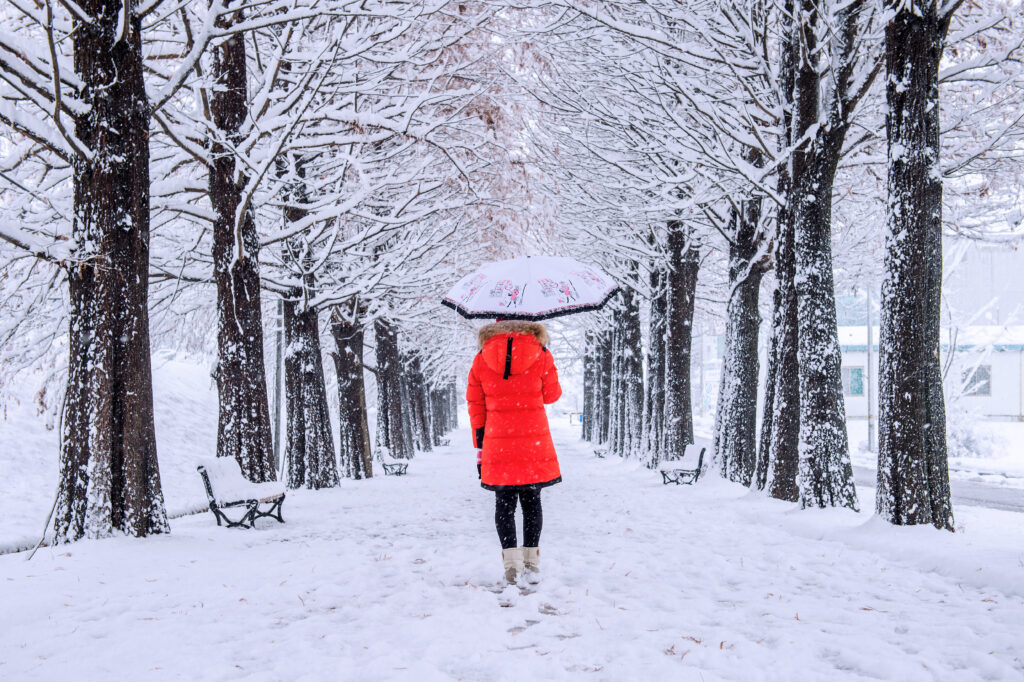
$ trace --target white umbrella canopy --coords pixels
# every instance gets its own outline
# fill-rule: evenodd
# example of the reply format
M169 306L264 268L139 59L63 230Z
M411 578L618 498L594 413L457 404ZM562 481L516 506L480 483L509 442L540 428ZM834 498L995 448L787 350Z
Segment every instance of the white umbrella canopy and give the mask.
M449 290L441 302L467 318L502 318L512 320L541 320L601 308L618 290L618 286L608 275L599 269L572 258L543 256L518 258L484 264L465 276Z

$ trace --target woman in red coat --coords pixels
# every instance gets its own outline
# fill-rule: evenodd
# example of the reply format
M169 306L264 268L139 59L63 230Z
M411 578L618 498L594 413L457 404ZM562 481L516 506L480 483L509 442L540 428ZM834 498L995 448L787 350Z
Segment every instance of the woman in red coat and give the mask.
M481 486L496 493L495 521L502 549L506 580L513 584L521 572L529 582L537 582L539 567L539 539L542 526L541 489L562 481L544 406L559 399L561 391L553 358L547 348L548 336L543 325L531 322L499 321L480 328L478 339L480 348L469 373L467 400L475 447L479 447ZM517 546L515 515L517 500L522 505L524 520L524 546Z

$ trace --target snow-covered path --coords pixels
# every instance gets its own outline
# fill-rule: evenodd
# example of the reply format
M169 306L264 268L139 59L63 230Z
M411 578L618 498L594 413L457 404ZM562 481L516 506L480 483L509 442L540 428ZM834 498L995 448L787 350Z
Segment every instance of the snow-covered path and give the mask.
M492 496L478 487L466 431L453 434L455 446L417 457L406 478L378 477L329 491L292 493L285 505L286 526L268 522L253 532L216 528L209 514L174 521L172 535L143 541L116 539L43 550L28 564L23 554L0 557L0 679L291 679L530 680L574 677L614 680L1024 679L1024 526L1019 515L988 510L957 510L964 533L891 528L861 514L804 511L754 495L710 476L695 488L662 486L656 474L621 461L597 460L570 430L555 430L565 482L545 492L544 584L505 609L491 589L500 574L499 552L492 524Z

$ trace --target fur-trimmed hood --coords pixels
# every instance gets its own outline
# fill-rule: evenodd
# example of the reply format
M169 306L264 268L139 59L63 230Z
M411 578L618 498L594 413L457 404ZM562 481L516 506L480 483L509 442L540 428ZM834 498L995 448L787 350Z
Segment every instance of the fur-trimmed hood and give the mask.
M546 328L541 323L526 321L515 321L509 320L484 325L478 332L478 344L481 349L491 337L512 333L528 334L533 336L542 347L547 347L549 338Z

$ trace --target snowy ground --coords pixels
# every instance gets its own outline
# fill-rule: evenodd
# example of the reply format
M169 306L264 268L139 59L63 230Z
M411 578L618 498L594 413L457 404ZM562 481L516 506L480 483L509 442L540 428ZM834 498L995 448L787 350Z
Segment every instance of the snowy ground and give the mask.
M155 423L161 476L168 512L175 516L207 508L207 502L196 472L197 459L211 456L215 452L218 411L216 386L210 375L210 368L190 358L179 358L169 353L154 353L153 362ZM0 427L0 552L31 546L38 541L56 492L59 457L59 434L53 409L42 411L33 399L25 397L20 400L9 399L5 402Z
M544 582L533 595L510 591L514 604L504 609L492 588L500 574L499 552L492 524L492 496L478 487L467 431L453 433L453 447L417 457L405 478L380 477L328 491L289 493L283 526L269 521L251 532L217 528L208 514L177 519L171 535L144 540L114 539L43 550L28 564L23 553L0 557L0 597L5 613L0 630L0 680L132 678L145 675L161 679L301 679L520 680L561 678L719 680L866 679L923 680L1024 679L1024 524L1016 513L957 508L960 533L892 528L862 513L801 511L709 476L696 487L663 487L657 474L622 461L595 459L570 428L560 424L555 434L566 482L545 492ZM869 509L871 490L860 491Z

